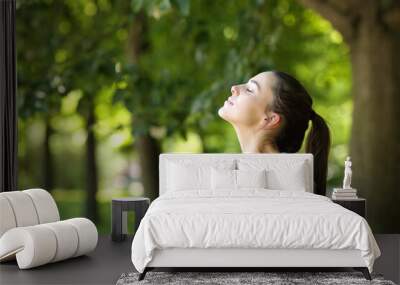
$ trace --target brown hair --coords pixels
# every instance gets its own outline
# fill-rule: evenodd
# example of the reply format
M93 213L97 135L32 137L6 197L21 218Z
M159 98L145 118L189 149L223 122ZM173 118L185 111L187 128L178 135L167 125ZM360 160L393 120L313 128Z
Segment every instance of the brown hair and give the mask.
M315 182L314 193L322 195L325 195L326 191L327 165L331 142L330 139L330 132L325 120L312 109L312 98L300 82L290 75L284 72L278 71L272 71L276 79L276 83L272 88L273 100L270 109L282 116L283 124L275 140L279 152L294 153L300 150L308 125L308 121L312 120L312 127L307 137L305 152L314 154L314 181Z

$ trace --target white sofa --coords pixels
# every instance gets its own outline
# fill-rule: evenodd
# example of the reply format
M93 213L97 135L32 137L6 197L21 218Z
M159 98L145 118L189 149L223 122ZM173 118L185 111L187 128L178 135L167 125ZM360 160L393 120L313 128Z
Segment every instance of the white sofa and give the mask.
M42 189L29 189L22 191L18 191L4 192L0 193L0 262L16 259L20 269L26 269L35 267L49 263L83 255L95 249L98 239L98 233L95 225L89 220L85 218L75 218L61 221L56 203L50 194L46 191Z

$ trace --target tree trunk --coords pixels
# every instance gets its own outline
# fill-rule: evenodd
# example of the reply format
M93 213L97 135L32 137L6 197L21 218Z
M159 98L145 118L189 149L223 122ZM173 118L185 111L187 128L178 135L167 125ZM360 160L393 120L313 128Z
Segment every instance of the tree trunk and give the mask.
M51 149L50 142L53 131L53 130L50 123L50 117L46 115L45 122L45 132L43 150L43 181L44 189L50 192L52 191L54 187L54 182L53 159Z
M400 202L400 129L398 124L400 113L400 1L376 1L370 0L362 1L358 0L340 1L299 0L305 5L315 10L331 22L334 27L339 30L350 47L352 67L354 107L353 112L353 122L350 146L350 152L353 162L353 177L352 186L358 190L359 195L367 199L367 220L375 233L400 233L400 213L398 209Z
M353 122L350 149L354 167L353 186L358 189L360 196L367 198L367 217L370 224L375 233L400 233L400 213L398 209L400 202L400 128L399 124L400 112L400 37L385 31L383 26L374 16L376 12L372 10L370 17L365 17L360 24L358 37L350 43L353 78L354 98Z
M135 147L139 157L139 163L141 170L141 177L144 189L144 195L152 200L158 197L159 191L159 156L161 152L161 148L159 142L154 138L150 136L148 132L145 134L135 135ZM131 27L129 37L128 52L127 52L129 60L133 63L138 64L141 56L149 50L149 43L147 37L147 16L143 11L138 13L135 17L134 23ZM133 128L135 128L135 122L137 119L133 113Z
M94 126L96 122L94 111L94 102L89 98L88 110L88 114L86 127L87 131L86 154L87 158L86 175L86 206L87 211L86 216L90 219L95 223L98 219L98 215L96 195L98 190L98 175L97 168L96 145L96 140L94 130Z
M142 135L135 138L135 146L139 156L139 160L141 169L141 177L144 189L144 195L152 200L158 197L159 191L159 162L160 146L158 141L149 135Z

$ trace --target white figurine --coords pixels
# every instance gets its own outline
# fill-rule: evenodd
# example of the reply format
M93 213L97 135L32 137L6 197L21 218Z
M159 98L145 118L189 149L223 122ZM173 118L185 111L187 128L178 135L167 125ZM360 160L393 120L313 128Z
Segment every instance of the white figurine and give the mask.
M343 189L352 189L351 185L352 169L351 170L352 163L349 156L347 156L345 163L344 179L343 182Z

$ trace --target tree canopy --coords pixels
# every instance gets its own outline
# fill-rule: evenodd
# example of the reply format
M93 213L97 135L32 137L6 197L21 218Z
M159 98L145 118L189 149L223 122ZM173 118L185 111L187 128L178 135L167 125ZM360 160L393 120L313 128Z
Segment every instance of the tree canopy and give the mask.
M136 150L133 143L142 135L149 135L160 143L162 151L175 150L181 146L191 150L209 152L241 152L232 127L217 116L217 110L229 95L231 85L242 82L261 71L282 70L291 73L305 85L313 99L314 107L327 121L331 128L333 143L329 160L328 185L341 184L344 159L348 152L352 105L349 49L338 32L324 19L293 0L255 0L237 1L185 0L80 0L72 1L50 0L18 0L17 5L17 35L18 91L20 130L21 187L41 183L38 171L30 163L32 157L40 158L42 145L40 136L36 145L28 144L29 132L35 124L48 118L54 132L50 141L50 148L55 158L55 189L83 189L82 147L91 128L98 142L100 193L115 180L115 173L108 166L114 158L120 172L128 172L128 166L121 160L130 161ZM92 104L96 121L88 129L84 126ZM69 160L70 169L64 169L65 157ZM131 182L122 183L121 188L129 188ZM120 154L119 159L111 154L115 151ZM141 51L135 59L135 48Z

